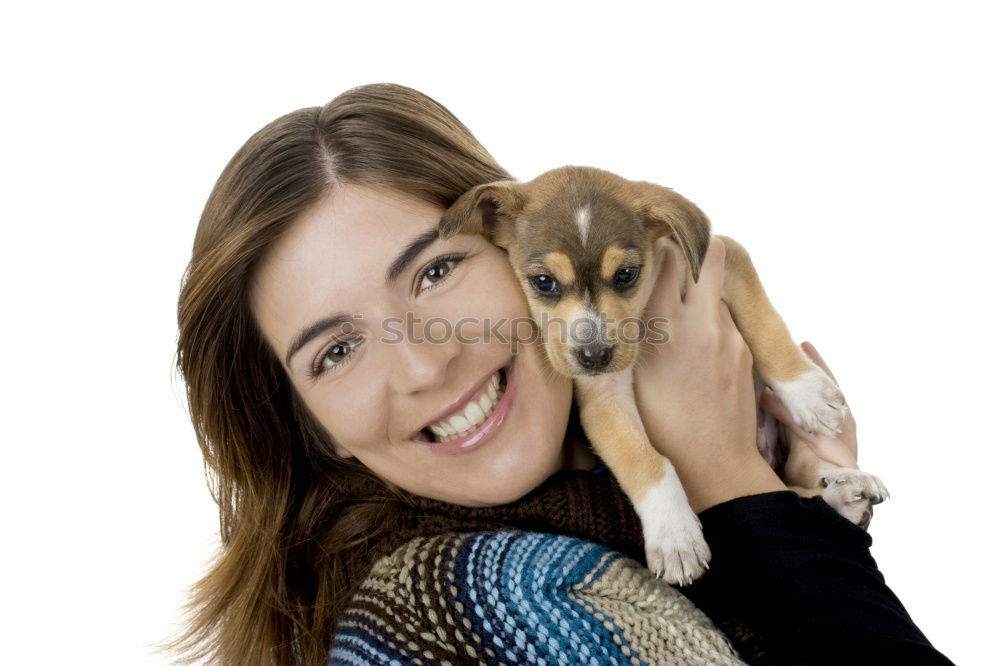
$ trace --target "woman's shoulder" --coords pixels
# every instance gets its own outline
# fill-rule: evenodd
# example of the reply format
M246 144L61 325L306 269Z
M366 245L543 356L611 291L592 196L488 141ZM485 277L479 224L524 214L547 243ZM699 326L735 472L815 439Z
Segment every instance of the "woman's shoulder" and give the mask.
M377 561L339 620L331 654L331 664L402 663L456 664L482 660L494 663L526 664L531 663L651 664L691 660L717 664L740 663L723 634L680 592L659 580L640 563L601 544L570 536L504 529L417 537Z

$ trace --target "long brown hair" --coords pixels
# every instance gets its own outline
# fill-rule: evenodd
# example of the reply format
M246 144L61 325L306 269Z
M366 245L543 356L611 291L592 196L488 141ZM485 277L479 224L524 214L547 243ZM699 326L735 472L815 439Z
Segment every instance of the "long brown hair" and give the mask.
M476 184L510 178L463 124L443 106L415 89L393 84L371 84L346 91L322 107L304 108L280 117L257 132L236 152L215 184L201 217L179 297L177 367L185 382L190 414L204 458L210 490L219 508L222 547L209 572L192 587L184 632L166 646L187 662L207 658L213 663L249 665L325 664L337 617L369 563L368 544L393 526L393 506L399 495L356 462L336 457L329 437L299 400L280 363L258 329L248 304L249 281L259 258L299 214L339 182L385 186L444 208Z

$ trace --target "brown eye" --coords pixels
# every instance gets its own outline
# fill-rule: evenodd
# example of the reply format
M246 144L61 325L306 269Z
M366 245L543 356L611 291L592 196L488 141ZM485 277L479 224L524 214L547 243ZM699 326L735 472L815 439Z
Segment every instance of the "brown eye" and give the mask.
M432 288L450 278L454 269L462 260L465 256L449 256L436 258L432 263L428 264L420 275L420 281L416 290L417 294Z
M326 358L336 362L343 359L349 352L349 347L341 344L337 344L332 346L325 357Z
M360 337L352 340L334 341L322 351L310 369L309 376L312 378L316 378L330 370L337 368L348 361L355 348L360 342Z
M444 277L451 270L446 261L441 263L437 264L432 267L425 273L425 277L429 278L433 283Z
M617 272L614 278L614 286L619 289L627 288L633 285L636 281L640 273L640 267L631 266L629 267L624 267Z

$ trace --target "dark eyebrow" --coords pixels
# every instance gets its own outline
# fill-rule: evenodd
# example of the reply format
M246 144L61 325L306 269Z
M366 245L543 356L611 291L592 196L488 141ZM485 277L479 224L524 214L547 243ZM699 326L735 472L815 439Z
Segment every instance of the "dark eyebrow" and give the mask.
M290 361L293 355L316 337L330 329L352 319L350 315L343 313L338 314L325 318L316 322L302 330L290 346L286 355L285 362L286 366L290 367Z
M387 286L394 282L412 261L427 247L438 240L438 228L435 226L412 239L397 256L390 266L386 273L385 282ZM349 315L342 313L337 314L317 321L301 331L289 348L286 355L285 364L290 367L290 362L293 355L317 336L330 329L352 319Z
M388 286L397 279L402 272L406 269L407 265L415 259L423 250L438 239L438 230L436 226L413 238L403 249L392 263L386 273L385 282L386 286Z

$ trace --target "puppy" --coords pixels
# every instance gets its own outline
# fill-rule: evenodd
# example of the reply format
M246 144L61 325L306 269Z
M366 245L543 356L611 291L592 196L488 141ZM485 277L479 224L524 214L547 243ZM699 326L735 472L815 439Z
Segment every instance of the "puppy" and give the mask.
M548 360L556 371L572 378L582 426L594 448L615 475L642 520L648 567L671 584L687 584L705 572L711 554L673 466L650 445L635 405L632 370L642 341L621 322L640 321L668 244L686 262L678 264L682 296L687 290L687 267L696 282L711 238L711 223L698 207L669 188L624 178L597 168L568 166L546 172L528 183L505 181L480 185L463 194L442 216L438 233L447 239L457 233L479 233L506 251L540 328ZM758 393L766 383L804 431L833 435L840 431L847 410L840 388L794 342L783 321L768 300L746 250L733 239L720 235L726 246L723 297L754 358L754 378ZM839 468L821 460L798 437L779 438L782 428L772 419L762 422L757 440L764 456L778 468L784 460L784 482L804 496L822 495L840 513L857 524L866 524L871 506L889 497L878 478L854 469Z

